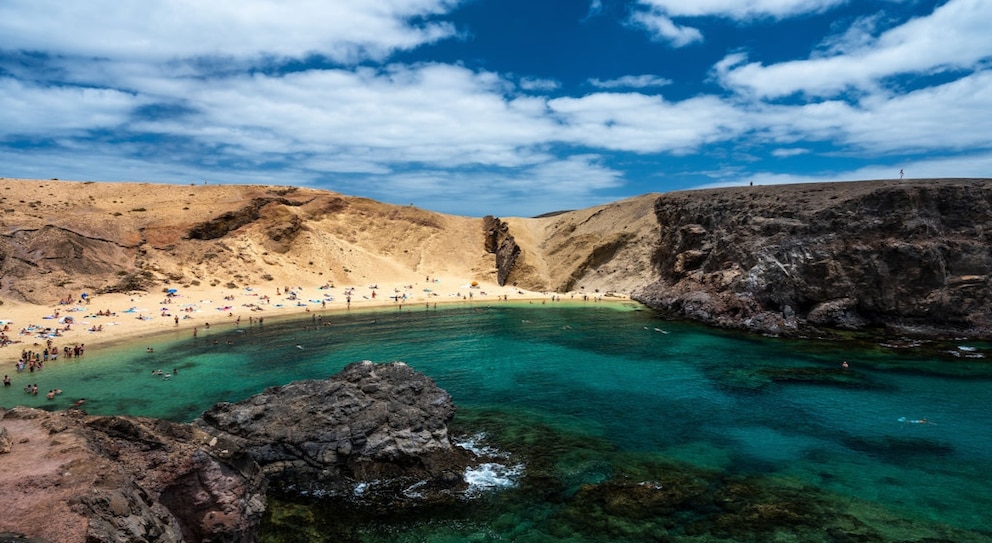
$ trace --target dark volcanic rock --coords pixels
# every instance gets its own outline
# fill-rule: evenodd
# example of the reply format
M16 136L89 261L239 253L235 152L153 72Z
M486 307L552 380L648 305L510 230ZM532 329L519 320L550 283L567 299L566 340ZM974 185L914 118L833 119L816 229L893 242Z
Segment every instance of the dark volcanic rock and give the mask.
M412 484L418 484L418 494L426 499L446 493L454 486L464 484L461 475L469 461L469 453L451 444L446 426L456 412L450 396L430 379L401 362L379 365L367 361L352 364L330 379L319 381L301 381L273 388L242 402L219 404L204 413L194 424L213 435L233 449L245 450L261 465L274 489L290 494L317 496L355 496L372 489L365 498L395 500Z
M855 329L886 326L927 335L949 332L988 337L992 326L992 185L989 180L914 180L750 187L669 193L658 198L655 210L662 231L655 261L661 280L636 292L634 298L652 307L715 325L774 334L800 333L809 326Z
M456 412L450 396L430 379L400 362L383 365L360 361L325 381L301 381L270 389L243 402L217 404L191 425L138 417L94 417L77 410L53 413L29 408L0 409L0 434L10 450L1 456L5 464L22 468L0 471L1 534L8 530L12 539L24 534L56 543L99 542L254 542L270 487L289 496L354 498L357 503L386 506L448 503L453 492L466 485L462 473L475 456L450 442L446 425Z
M501 286L505 285L512 271L521 252L520 248L509 231L509 225L498 218L487 215L484 219L485 241L485 250L496 255L497 283Z

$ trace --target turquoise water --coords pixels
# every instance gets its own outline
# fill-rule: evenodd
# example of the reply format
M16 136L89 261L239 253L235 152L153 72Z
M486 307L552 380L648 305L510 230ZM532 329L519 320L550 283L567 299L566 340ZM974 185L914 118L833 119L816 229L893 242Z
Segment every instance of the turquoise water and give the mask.
M992 362L979 357L992 352L992 345L971 343L895 348L873 344L800 342L723 333L690 324L663 321L635 306L554 304L500 305L323 315L325 325L311 318L246 327L216 326L194 339L185 331L144 343L87 352L84 358L50 364L42 372L13 374L14 385L0 392L0 404L63 408L82 397L89 413L142 415L189 421L215 402L241 400L270 386L305 378L325 378L354 360L403 361L428 375L451 393L459 410L453 429L481 437L525 467L513 487L484 495L465 507L400 515L376 515L334 506L274 503L263 541L922 541L992 541ZM22 386L38 382L40 397L25 396ZM66 391L54 401L45 400L44 392L55 387ZM167 380L152 373L157 369L178 373ZM928 425L906 422L926 418Z

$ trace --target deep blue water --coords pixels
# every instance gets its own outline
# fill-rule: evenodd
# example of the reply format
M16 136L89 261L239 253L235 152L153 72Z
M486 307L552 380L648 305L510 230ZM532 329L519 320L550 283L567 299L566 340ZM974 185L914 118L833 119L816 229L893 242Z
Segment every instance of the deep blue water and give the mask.
M84 358L50 364L43 372L14 374L14 386L0 392L0 404L62 408L83 396L89 413L142 415L189 421L215 402L241 400L270 386L306 378L325 378L355 360L405 361L449 391L459 409L454 426L459 432L478 433L525 466L516 486L483 497L465 511L397 518L339 518L319 508L301 513L293 505L279 506L269 522L266 540L443 541L924 541L992 541L992 374L992 346L979 343L886 347L874 343L793 341L725 333L691 324L665 321L631 304L505 304L322 315L327 326L312 319L265 322L265 326L216 326L194 339L185 331L151 341L88 352ZM43 394L34 399L20 390L28 382L37 382ZM66 391L54 401L45 400L44 392L55 387ZM169 380L152 375L156 369L179 372ZM352 521L346 532L331 534L331 526ZM304 522L307 529L285 531Z

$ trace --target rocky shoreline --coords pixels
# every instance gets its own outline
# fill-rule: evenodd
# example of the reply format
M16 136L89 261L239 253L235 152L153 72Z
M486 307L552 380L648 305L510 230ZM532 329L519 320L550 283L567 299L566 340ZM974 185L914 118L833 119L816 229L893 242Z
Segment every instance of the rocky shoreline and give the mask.
M660 279L634 292L632 298L664 313L721 327L772 335L825 336L835 330L933 338L958 336L992 338L992 184L985 180L900 181L754 187L673 193L658 197L654 210L661 228L654 263Z
M242 402L217 404L192 423L184 424L142 417L95 417L76 409L56 413L26 408L0 409L0 453L11 468L0 478L0 491L9 503L0 523L0 536L54 542L253 542L270 492L285 496L340 498L375 506L418 507L458 499L467 488L463 475L468 467L488 461L453 443L446 427L456 412L450 396L429 378L402 363L355 362L327 380L296 382L267 390ZM405 490L417 484L415 500Z

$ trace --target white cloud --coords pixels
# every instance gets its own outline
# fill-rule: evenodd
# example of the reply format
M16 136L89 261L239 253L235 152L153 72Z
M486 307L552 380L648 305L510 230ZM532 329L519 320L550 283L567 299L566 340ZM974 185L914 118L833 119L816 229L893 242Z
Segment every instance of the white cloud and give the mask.
M823 12L846 2L846 0L647 0L637 0L630 18L631 23L648 31L656 40L669 42L674 47L682 47L705 40L699 28L679 24L674 19L683 18L718 17L742 22L763 18L781 19L806 14Z
M519 84L521 89L529 91L550 91L558 89L561 85L558 81L550 79L545 79L530 77L525 77L520 79Z
M726 87L765 98L776 98L799 92L813 96L831 96L850 88L873 89L881 79L900 74L922 75L962 69L973 69L992 57L992 34L987 27L992 18L992 4L986 0L951 0L937 8L929 16L918 18L884 32L874 40L864 36L864 23L840 41L843 45L833 49L843 54L785 62L766 66L756 62L746 62L746 56L738 53L728 56L715 66L715 73Z
M374 2L358 2L346 0L275 0L191 2L187 0L89 0L85 2L66 2L59 0L6 0L0 4L0 31L5 49L39 51L75 56L162 61L195 57L302 57L315 53L340 61L351 62L365 58L382 59L395 50L407 49L452 36L456 30L446 22L418 22L421 18L442 15L457 4L459 0L378 0Z
M575 155L545 162L531 167L467 172L444 170L415 172L364 178L355 183L361 185L363 195L384 201L402 204L411 202L398 200L413 192L431 202L431 209L463 215L478 216L493 214L500 216L532 216L554 211L585 208L618 199L608 191L621 188L623 182L622 173L602 165L597 155Z
M992 142L988 136L992 131L992 117L975 113L992 110L992 71L983 71L948 83L894 96L882 93L867 96L855 104L836 100L796 106L769 105L756 108L751 119L755 127L760 127L763 136L775 142L814 141L830 141L879 154L933 150L961 150L991 148Z
M502 93L511 84L494 74L449 65L431 64L411 67L396 65L380 70L364 68L353 70L315 70L278 76L261 75L232 77L214 81L185 80L184 87L172 90L199 113L192 119L149 120L135 123L133 127L144 132L186 135L208 144L236 146L251 154L307 153L342 154L364 162L381 164L415 162L446 166L484 164L510 167L537 161L532 147L553 138L556 128L547 115L543 98L507 97Z
M616 79L608 80L601 80L597 78L589 79L588 82L594 87L607 89L626 88L641 89L639 88L660 87L670 85L672 80L653 75L628 75Z
M69 87L41 87L8 78L0 78L0 138L16 136L34 136L56 134L63 137L75 132L104 127L115 127L127 120L133 108L146 101L134 95L114 90L104 89Z
M808 154L810 153L810 149L800 148L778 148L772 150L771 154L775 157L780 158L786 158Z
M715 97L704 96L673 103L658 96L650 96L637 93L598 93L578 98L565 97L550 100L548 105L561 120L565 141L598 148L646 153L668 152L683 153L697 148L704 143L725 140L737 135L747 128L743 112Z
M674 48L683 47L703 40L702 33L696 28L678 25L668 16L656 10L649 10L645 11L636 11L632 13L630 19L633 24L649 31L656 40L669 42Z
M602 0L591 0L587 14L583 20L587 20L600 15L603 11L603 5Z
M689 17L714 16L738 20L747 20L756 18L769 17L781 19L803 14L823 12L844 3L849 0L674 0L638 0L639 4L674 17Z
M869 16L861 17L854 21L847 29L840 33L826 37L818 47L818 50L814 52L814 56L820 58L848 54L855 54L871 45L875 40L875 35L883 16L882 12Z

